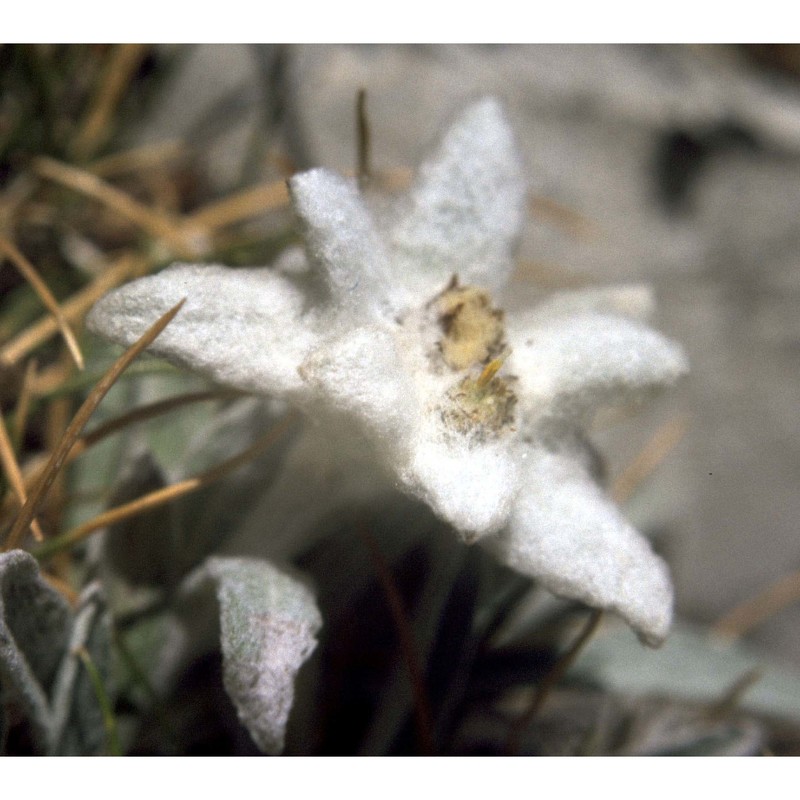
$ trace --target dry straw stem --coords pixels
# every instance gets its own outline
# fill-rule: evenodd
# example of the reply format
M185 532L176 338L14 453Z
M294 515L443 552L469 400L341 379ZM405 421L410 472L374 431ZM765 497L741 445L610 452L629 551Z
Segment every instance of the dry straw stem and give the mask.
M75 590L69 582L58 576L48 572L42 571L42 578L54 589L60 593L69 603L74 608L78 607L80 596L79 592Z
M435 755L432 715L423 673L419 658L411 624L400 592L389 567L381 552L377 542L363 525L358 528L359 535L367 548L376 570L377 575L388 604L399 641L401 653L409 675L414 701L414 708L418 740L422 751L426 755Z
M189 215L178 218L140 203L124 192L102 180L97 174L41 156L34 163L34 169L37 174L73 189L106 205L151 236L164 242L180 258L193 259L203 254L198 251L198 244L212 232L230 225L288 205L289 201L288 191L283 181L270 182L209 204Z
M150 270L153 262L143 257L130 254L126 254L114 262L86 287L73 295L60 309L65 319L70 322L74 322L82 318L100 297L129 278L136 277ZM30 326L0 348L0 360L8 364L15 364L50 338L60 329L58 323L53 317L47 317Z
M221 200L210 203L191 214L187 218L187 223L192 227L209 231L213 231L276 209L289 206L289 194L284 181L275 181L251 188Z
M45 447L45 452L50 453L55 452L69 426L74 404L69 396L61 395L52 398L46 405L43 430ZM59 470L49 487L47 495L47 502L40 507L39 513L47 522L50 531L60 531L63 513L67 500L66 477L63 471Z
M744 696L750 688L763 678L764 672L763 668L758 667L746 671L726 690L721 698L708 709L708 717L712 719L722 719L734 712L739 707Z
M14 416L14 436L13 440L15 449L19 449L23 442L33 395L33 386L38 367L36 359L32 359L27 362L18 396L16 402L16 408Z
M142 337L117 360L99 381L79 409L50 458L42 476L20 512L5 542L3 549L8 550L18 547L26 529L30 524L50 486L56 478L73 445L93 412L122 373L144 349L152 343L179 311L185 301L182 301L166 313L144 333Z
M574 237L582 239L593 238L599 235L599 229L596 223L579 212L551 198L540 195L529 196L528 204L529 210L533 216L542 218Z
M24 505L27 499L27 494L23 478L15 455L14 448L8 433L2 413L0 413L0 463L20 505ZM42 541L44 537L37 519L32 519L30 527L36 541Z
M137 201L126 193L102 180L91 172L44 157L39 157L33 163L33 170L40 176L61 184L100 202L112 209L151 236L164 242L178 257L191 259L199 255L191 245L189 239L181 229L181 223L169 215L151 208Z
M85 450L108 436L133 424L144 421L187 405L205 401L230 399L247 396L246 392L233 389L217 389L205 391L181 394L141 406L104 423L76 441L75 446L70 455L71 460Z
M371 163L370 128L366 108L366 89L362 88L358 90L356 105L357 145L357 173L360 184L363 186L371 177Z
M561 290L568 289L581 289L591 284L592 280L588 275L572 272L568 272L560 265L553 263L541 261L520 261L517 265L512 277L512 281L529 282L535 282L539 289Z
M72 357L79 369L83 369L84 363L77 341L57 301L32 265L9 239L0 233L0 250L17 268L34 290L46 308L52 313L57 327L61 332ZM15 362L7 360L3 353L3 360L10 364Z
M91 105L77 134L71 144L72 155L79 160L89 158L108 138L111 132L111 123L114 112L136 70L149 49L149 45L137 44L118 44L113 47L104 72L103 78L96 90Z
M163 505L212 483L253 460L275 443L284 435L296 417L294 413L289 413L254 444L241 453L223 462L198 476L165 487L102 513L58 537L52 539L31 551L37 559L44 560L74 545L100 529L146 512Z
M714 625L712 632L723 637L735 639L740 638L782 610L800 599L800 569L787 575L770 585L755 596L734 608Z
M582 630L572 645L556 663L538 686L532 702L528 708L512 726L506 744L507 754L514 755L520 752L522 741L522 737L554 687L559 683L582 649L597 629L603 617L603 610L595 609L590 614Z
M681 416L669 420L658 428L638 454L627 466L614 482L611 491L611 496L617 504L622 504L630 498L638 488L660 465L680 442L688 430L689 422L687 416Z
M246 393L231 389L219 389L208 391L182 394L136 408L99 426L87 434L76 439L65 460L65 464L70 463L81 455L90 447L116 432L136 423L147 420L184 406L198 402L229 399L245 396ZM24 481L26 489L35 485L41 478L47 465L47 460L42 458L30 467ZM0 512L3 516L11 507L7 497Z
M146 145L110 155L96 160L87 166L87 170L101 178L107 179L115 176L140 172L163 166L167 162L183 158L187 152L187 146L183 141L175 139Z

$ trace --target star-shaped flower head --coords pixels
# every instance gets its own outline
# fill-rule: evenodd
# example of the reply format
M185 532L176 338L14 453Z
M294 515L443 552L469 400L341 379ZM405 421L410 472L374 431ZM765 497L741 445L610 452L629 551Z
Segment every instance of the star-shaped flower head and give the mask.
M123 344L133 341L156 317L185 296L186 304L152 349L228 385L284 398L302 410L337 442L346 441L405 492L426 502L468 542L481 541L510 567L536 578L555 593L620 613L647 641L658 642L666 634L672 614L672 589L666 567L595 483L582 433L598 407L633 400L675 380L687 368L681 349L637 320L647 298L638 290L606 290L560 295L531 310L504 314L501 295L514 267L513 254L524 216L525 184L512 133L499 103L486 98L465 110L421 170L409 193L391 207L373 211L354 181L321 168L298 174L289 183L305 242L304 252L290 251L273 267L234 270L216 266L179 265L113 292L98 304L89 320L93 329Z

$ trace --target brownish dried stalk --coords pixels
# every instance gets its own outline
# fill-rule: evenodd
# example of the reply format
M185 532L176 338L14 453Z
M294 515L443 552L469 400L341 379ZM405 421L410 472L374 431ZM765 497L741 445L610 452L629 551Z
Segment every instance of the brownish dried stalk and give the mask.
M106 511L65 533L46 542L32 551L33 555L41 561L69 548L100 529L146 512L171 502L178 498L195 491L216 481L256 458L279 440L287 431L296 418L295 414L289 413L250 447L244 451L197 476L162 488L129 502Z
M602 620L603 614L602 610L596 608L590 614L581 632L572 645L556 663L550 671L543 679L537 688L533 701L528 708L512 726L509 735L506 745L507 754L514 755L520 752L523 735L539 711L552 690L563 677L582 649L594 633Z
M61 312L67 321L74 322L80 319L92 306L96 301L108 291L128 279L142 274L150 269L154 262L141 256L126 254L114 262L94 279L91 284L76 293L62 305ZM0 348L0 360L10 364L15 364L50 338L60 329L57 323L51 316L38 321L20 333Z
M102 81L98 87L83 123L71 144L72 155L78 160L89 158L107 139L111 133L111 121L115 110L137 68L146 54L149 46L141 44L118 44L113 47L105 71Z
M217 389L205 391L181 394L138 407L115 418L97 427L76 441L70 459L74 457L108 436L133 424L144 421L190 404L212 400L223 400L247 396L246 392L234 389Z
M142 351L154 341L179 311L184 302L183 300L158 320L118 359L98 382L73 418L58 446L51 455L44 473L20 512L3 546L2 550L9 550L19 546L23 536L46 494L61 469L71 449L94 410L122 373L138 356Z
M0 464L13 491L21 507L27 501L27 494L23 478L15 455L14 448L8 433L2 413L0 413ZM36 541L42 541L44 537L38 522L35 518L31 521L31 530Z
M720 699L708 708L707 714L710 719L722 719L734 712L740 705L743 698L750 688L761 680L765 674L763 668L757 667L746 671L734 681L732 685L726 690Z
M732 609L713 626L712 633L728 638L740 638L788 606L800 600L800 569L781 578L751 598Z
M44 434L45 452L52 453L57 449L69 426L74 406L71 397L62 395L53 397L46 405L44 427ZM48 490L46 503L42 503L39 513L46 520L48 531L60 531L64 507L67 500L66 477L63 470L58 470Z
M86 167L88 171L103 179L121 175L150 170L162 166L167 162L182 158L186 153L186 144L180 140L169 140L135 148L103 157L94 161Z
M574 272L568 272L560 265L553 263L541 261L523 261L518 263L512 277L512 281L527 282L535 282L539 289L561 290L565 289L586 287L592 283L591 276Z
M50 586L61 594L69 603L75 609L80 601L80 593L74 589L69 582L49 572L42 572L42 577Z
M102 203L116 212L154 238L162 241L178 256L184 258L193 258L199 254L181 229L181 222L164 213L140 203L126 193L102 180L91 172L44 157L39 157L33 163L33 170L40 176L61 184Z
M381 552L377 542L363 525L358 527L358 533L368 550L389 607L400 645L400 650L408 672L414 700L414 711L418 738L421 750L426 755L434 755L436 751L433 733L433 719L421 664L418 655L412 627L400 592L389 567Z
M289 194L284 181L275 181L251 188L218 201L208 204L189 215L186 220L188 225L211 232L241 221L252 218L269 211L288 206L289 202Z
M596 223L581 213L549 197L538 195L529 196L528 205L531 215L541 217L563 230L573 237L583 239L596 237L599 233L599 229Z
M358 90L356 105L357 147L357 174L359 182L363 186L371 179L370 146L370 129L366 106L367 95L365 88Z
M681 416L669 420L658 428L634 459L628 464L614 482L610 493L615 503L622 504L629 499L640 485L652 474L683 439L688 429L689 423L687 417Z
M79 369L83 369L84 361L76 339L57 301L34 267L8 238L0 234L0 250L14 265L31 286L46 308L50 311L54 318L54 323L61 333L72 357ZM0 358L10 365L14 363L6 358L4 353L0 353Z
M26 365L19 393L16 402L16 408L14 418L14 444L17 449L21 447L27 425L33 393L33 386L37 371L38 365L35 359L31 359Z
M75 460L89 448L116 432L136 423L147 420L181 407L198 402L226 399L245 396L245 392L233 389L219 389L200 392L182 394L136 408L100 425L87 434L77 438L65 460L65 465ZM30 464L24 482L26 489L35 485L41 478L47 466L47 458L40 458ZM9 503L7 498L0 509L0 517L9 511Z

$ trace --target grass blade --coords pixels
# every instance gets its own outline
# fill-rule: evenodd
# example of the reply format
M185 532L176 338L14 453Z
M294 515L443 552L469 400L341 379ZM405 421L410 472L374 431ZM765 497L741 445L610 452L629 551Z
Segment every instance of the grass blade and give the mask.
M185 301L182 301L167 312L148 329L137 342L128 349L111 367L99 381L79 409L50 458L42 476L20 512L7 538L2 550L8 550L17 547L36 513L42 501L63 465L71 449L90 417L101 401L122 373L159 335L179 311Z

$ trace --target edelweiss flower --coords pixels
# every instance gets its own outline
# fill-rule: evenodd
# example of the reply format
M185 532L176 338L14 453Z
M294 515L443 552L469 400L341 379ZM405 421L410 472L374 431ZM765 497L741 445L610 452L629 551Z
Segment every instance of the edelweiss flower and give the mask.
M355 182L321 168L297 175L290 182L291 197L302 227L306 252L290 251L273 268L229 269L220 266L178 265L115 291L100 302L90 317L91 328L121 343L130 343L171 306L186 297L184 307L152 350L227 385L285 399L316 423L287 459L285 471L265 505L273 508L293 492L293 515L282 516L283 551L310 521L320 492L339 499L356 495L379 477L428 504L468 542L480 541L511 567L538 580L555 593L620 613L648 642L659 642L667 632L672 614L672 587L664 564L603 493L592 476L583 431L598 407L636 399L657 387L671 383L687 368L681 349L635 319L647 301L639 290L609 290L560 295L529 311L502 313L502 292L512 271L515 240L523 222L525 190L520 161L505 116L496 101L488 98L470 107L455 123L402 202L372 213ZM317 453L320 470L310 476L308 452Z

